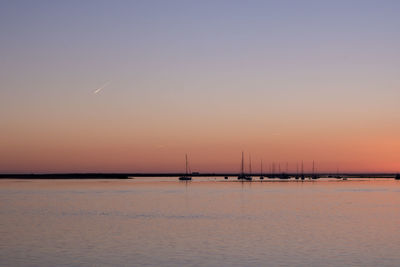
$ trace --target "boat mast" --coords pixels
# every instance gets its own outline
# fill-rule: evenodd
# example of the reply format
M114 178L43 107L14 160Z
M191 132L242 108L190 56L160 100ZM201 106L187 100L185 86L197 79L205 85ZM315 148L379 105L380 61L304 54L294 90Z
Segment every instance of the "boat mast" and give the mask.
M188 163L187 154L185 154L186 164L186 175L188 175Z
M260 172L260 176L262 176L263 170L262 171L263 165L262 158L261 160L261 165Z
M241 173L243 176L244 172L244 154L242 150L242 154L241 167Z
M314 161L313 159L312 166L312 178L315 178L315 172Z

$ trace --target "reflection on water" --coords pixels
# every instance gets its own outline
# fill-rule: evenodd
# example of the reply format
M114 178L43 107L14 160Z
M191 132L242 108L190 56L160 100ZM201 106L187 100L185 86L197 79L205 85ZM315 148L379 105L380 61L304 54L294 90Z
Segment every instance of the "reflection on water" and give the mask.
M398 266L400 262L400 181L388 180L288 182L259 182L255 183L225 182L220 178L196 178L191 182L179 182L172 178L140 178L132 180L60 180L54 181L46 180L28 181L0 180L0 266L139 266L279 266L283 265L308 266L382 266Z

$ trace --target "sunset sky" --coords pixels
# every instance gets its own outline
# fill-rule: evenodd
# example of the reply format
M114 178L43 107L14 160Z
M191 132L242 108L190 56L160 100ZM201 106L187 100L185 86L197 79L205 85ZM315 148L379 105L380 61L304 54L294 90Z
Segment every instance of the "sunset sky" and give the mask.
M314 159L320 171L342 171L395 172L400 170L400 1L116 1L39 1L0 1L0 172L155 172L184 171L184 154L188 153L192 171L239 171L242 150L253 158L253 170L258 171L261 158L266 171L271 162L280 163L295 171L296 162L304 161L307 170Z

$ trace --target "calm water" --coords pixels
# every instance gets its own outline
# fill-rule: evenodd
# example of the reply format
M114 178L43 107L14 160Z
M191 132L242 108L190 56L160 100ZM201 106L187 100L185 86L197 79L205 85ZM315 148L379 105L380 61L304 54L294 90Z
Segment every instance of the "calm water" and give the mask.
M162 179L145 178L119 181L105 180L58 180L54 181L0 180L0 266L7 266L288 266L400 266L400 182L394 180L285 182L242 183L217 181L212 178L204 178L187 183L170 178Z

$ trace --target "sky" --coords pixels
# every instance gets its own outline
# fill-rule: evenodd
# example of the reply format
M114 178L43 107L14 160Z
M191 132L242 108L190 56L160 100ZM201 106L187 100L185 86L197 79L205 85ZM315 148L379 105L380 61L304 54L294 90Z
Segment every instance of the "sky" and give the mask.
M314 159L319 171L376 172L400 172L400 1L221 1L39 1L4 1L0 2L0 173L91 172L168 172L185 170L184 154L188 154L192 171L239 171L242 150L252 158L253 170L258 171L262 159L266 171L272 162L294 169L303 160L308 171Z

